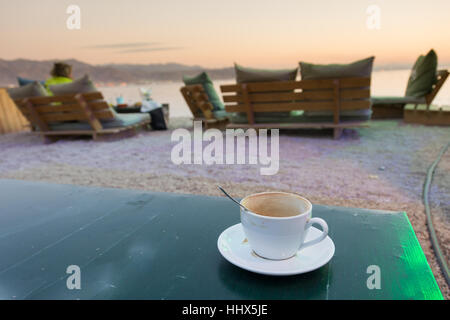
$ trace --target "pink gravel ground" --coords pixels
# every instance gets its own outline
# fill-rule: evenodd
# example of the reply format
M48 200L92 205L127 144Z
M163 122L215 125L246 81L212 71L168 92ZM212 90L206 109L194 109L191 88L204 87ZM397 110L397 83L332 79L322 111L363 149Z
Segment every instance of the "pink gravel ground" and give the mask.
M308 133L284 132L280 135L280 168L278 174L271 176L259 175L259 165L176 165L171 162L170 154L174 144L170 139L172 130L143 132L131 138L102 141L68 139L45 145L40 138L30 133L7 134L0 137L0 178L35 180L63 183L133 189L213 195L221 196L215 185L222 184L235 197L242 197L250 193L273 190L293 191L302 194L311 199L314 203L385 210L406 211L443 294L446 299L450 299L450 290L443 277L430 244L421 196L426 172L430 164L434 161L443 145L450 141L450 128L428 127L416 125L405 125L396 121L373 121L370 128L346 131L340 140L333 140L329 132ZM430 195L433 206L433 217L444 252L449 256L450 248L449 186L450 158L446 155L446 161L439 165ZM190 122L186 119L173 119L171 127L190 127Z

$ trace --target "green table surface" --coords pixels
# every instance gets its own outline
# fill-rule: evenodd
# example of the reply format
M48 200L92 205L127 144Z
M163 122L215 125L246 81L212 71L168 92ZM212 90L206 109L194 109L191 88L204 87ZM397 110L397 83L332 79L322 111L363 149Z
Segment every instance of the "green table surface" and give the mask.
M235 204L226 198L52 184L11 180L0 180L0 299L442 299L442 295L405 213L314 205L312 215L326 219L330 229L329 234L336 246L335 254L331 261L320 269L302 275L283 277L264 276L243 270L227 262L217 250L217 238L224 229L239 222L239 211ZM68 290L66 283L68 276L65 269L70 265L78 265L81 270L81 290ZM371 265L379 265L381 273L381 289L367 289L367 268Z

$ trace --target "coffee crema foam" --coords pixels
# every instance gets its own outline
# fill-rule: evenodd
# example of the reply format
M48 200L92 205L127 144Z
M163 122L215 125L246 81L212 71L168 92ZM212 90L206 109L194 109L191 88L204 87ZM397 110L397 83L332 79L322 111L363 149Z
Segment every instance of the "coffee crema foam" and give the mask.
M250 211L256 214L272 217L290 217L300 215L308 211L310 208L309 202L300 196L294 194L279 192L266 192L257 194L251 195L243 199L241 203Z

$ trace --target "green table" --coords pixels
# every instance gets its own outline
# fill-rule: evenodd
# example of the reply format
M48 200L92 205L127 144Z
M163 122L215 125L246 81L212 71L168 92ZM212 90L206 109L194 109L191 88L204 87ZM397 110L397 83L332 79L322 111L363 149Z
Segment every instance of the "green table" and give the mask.
M274 277L259 275L239 269L222 258L216 247L217 238L224 229L239 222L238 208L226 198L86 187L10 180L0 180L0 299L443 299L439 289L405 213L400 213L314 205L313 215L324 218L328 223L336 248L335 256L327 265L315 271L298 276ZM78 265L81 271L81 289L68 290L66 283L68 276L66 270L69 265ZM372 265L380 266L381 273L381 289L367 289L367 268Z

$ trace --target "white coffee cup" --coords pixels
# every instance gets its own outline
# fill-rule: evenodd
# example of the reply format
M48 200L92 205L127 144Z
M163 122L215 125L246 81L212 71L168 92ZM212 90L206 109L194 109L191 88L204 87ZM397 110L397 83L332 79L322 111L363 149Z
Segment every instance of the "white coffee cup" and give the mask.
M246 236L250 246L257 255L264 258L274 260L281 260L291 258L300 250L320 242L326 238L328 234L328 225L323 219L311 217L312 213L312 204L305 198L293 193L277 192L266 192L249 195L239 202L250 211L241 208L241 222ZM317 224L321 226L323 231L321 235L315 239L305 242L304 240L309 229L313 224Z

